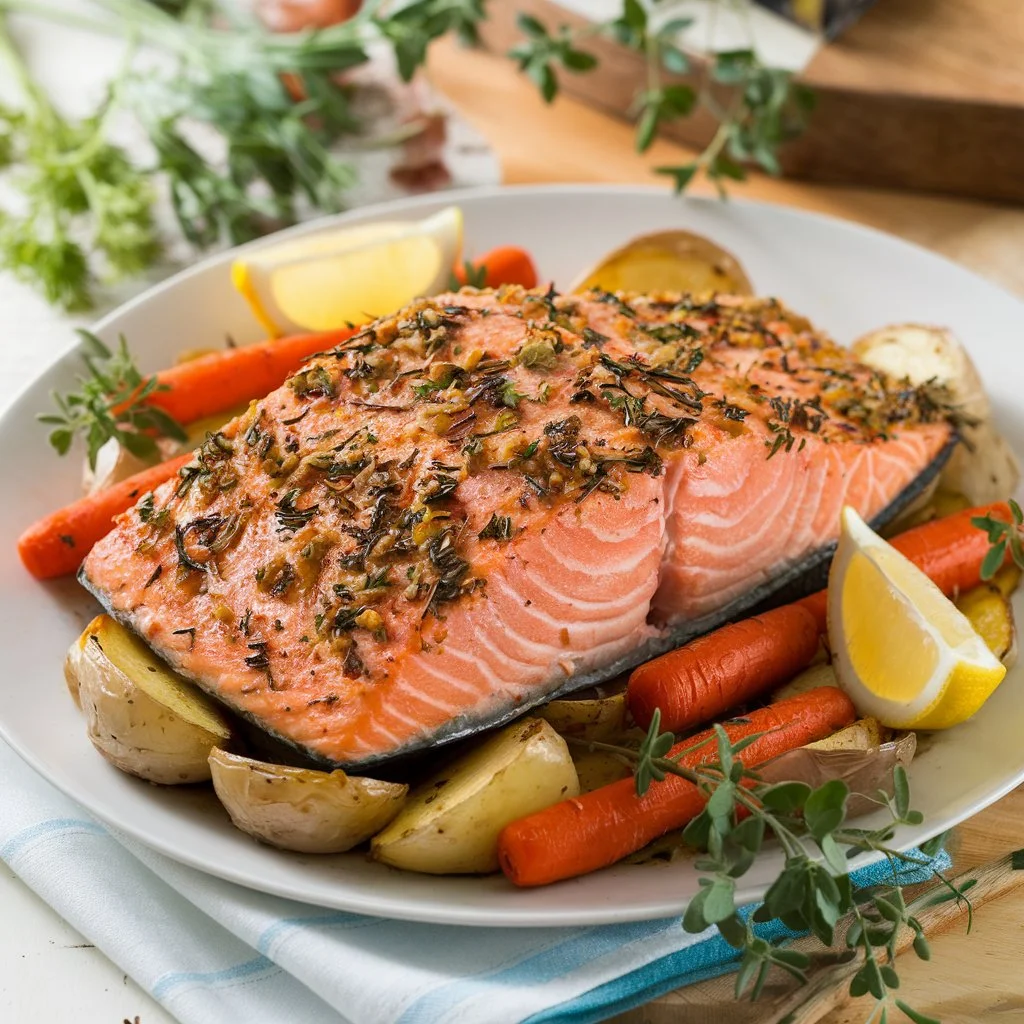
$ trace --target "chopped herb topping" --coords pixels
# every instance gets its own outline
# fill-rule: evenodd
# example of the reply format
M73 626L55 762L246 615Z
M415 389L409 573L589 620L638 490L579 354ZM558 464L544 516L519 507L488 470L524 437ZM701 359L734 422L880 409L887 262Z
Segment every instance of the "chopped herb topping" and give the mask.
M140 521L155 528L161 528L167 524L170 514L167 508L156 509L154 504L155 496L151 491L139 502L136 508Z
M701 338L701 333L690 325L682 322L672 322L653 325L649 324L640 325L640 329L647 335L664 344L669 344L684 340L693 340Z
M448 528L437 535L430 544L428 550L429 559L437 574L430 597L425 610L436 613L441 605L455 600L461 595L470 567L469 563L460 557L457 552L453 528Z
M301 496L302 492L298 487L288 491L279 501L276 506L275 516L278 522L278 532L297 531L310 522L319 513L319 505L313 505L301 510L295 508L295 501Z
M267 647L267 642L263 641L257 641L247 644L247 648L255 653L244 658L245 665L251 668L259 670L267 670L270 666L270 662Z
M209 500L219 492L230 490L238 484L238 478L229 465L229 461L234 452L234 448L230 441L220 432L209 434L195 454L195 461L186 465L179 470L179 483L175 493L177 497L183 497L197 484Z
M509 408L513 409L517 407L520 401L527 396L517 390L513 381L504 380L499 390L500 402Z
M514 531L511 517L493 514L490 520L484 528L477 536L481 539L493 539L499 541L510 541Z
M321 363L297 374L288 380L288 384L299 398L312 398L319 397L334 398L336 394L335 385L328 371Z
M741 422L749 415L749 410L740 407L729 403L724 398L714 403L715 407L719 410L726 419Z
M196 627L187 627L185 628L177 629L172 631L172 635L188 635L190 639L190 643L189 650L191 651L195 647Z
M228 516L212 514L192 520L187 524L175 526L175 545L180 565L187 569L217 574L214 556L227 548L239 534L243 520L241 513Z
M446 474L439 473L431 477L428 477L421 489L421 497L424 502L429 504L449 498L456 490L459 482L456 478Z
M611 292L603 291L598 291L595 296L597 301L614 306L622 315L634 320L638 317L635 309L619 296Z

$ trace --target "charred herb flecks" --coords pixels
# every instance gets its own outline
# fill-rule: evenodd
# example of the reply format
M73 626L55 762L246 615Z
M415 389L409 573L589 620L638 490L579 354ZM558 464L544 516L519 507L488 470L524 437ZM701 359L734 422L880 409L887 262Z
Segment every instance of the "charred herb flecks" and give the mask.
M808 445L849 437L868 442L907 425L954 419L945 394L932 384L911 387L852 366L849 356L776 301L719 296L566 295L508 287L492 292L418 301L399 314L370 324L293 375L285 388L254 404L238 422L209 436L180 474L172 498L145 495L136 510L146 546L167 545L178 566L174 584L211 594L232 570L232 548L258 525L259 566L242 559L248 579L241 615L220 602L212 614L244 652L244 666L265 673L288 653L277 645L288 635L283 619L295 624L314 671L319 662L372 683L388 676L385 643L406 642L410 622L423 652L443 650L444 623L455 603L486 590L490 559L515 559L517 540L537 524L536 514L573 507L582 516L593 501L622 498L641 476L660 478L668 461L682 456L700 467L721 439L747 438L770 459L793 458ZM168 586L168 579L155 574L151 586Z

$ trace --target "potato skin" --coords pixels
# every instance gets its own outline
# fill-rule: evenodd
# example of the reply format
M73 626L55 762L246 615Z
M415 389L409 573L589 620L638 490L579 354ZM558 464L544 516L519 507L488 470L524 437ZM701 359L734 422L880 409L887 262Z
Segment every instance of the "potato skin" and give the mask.
M537 716L549 722L560 735L593 741L610 741L626 729L626 699L624 690L618 694L590 699L557 699L537 708Z
M573 282L570 291L578 292L597 287L612 291L656 292L661 291L687 291L700 294L716 292L738 295L754 295L754 289L743 267L733 255L706 237L675 229L646 234L635 238L602 258Z
M961 342L947 329L919 324L902 324L879 329L855 341L851 349L858 359L896 379L908 378L914 386L933 380L948 387L960 411L968 421L961 429L965 444L958 446L940 475L940 485L944 490L962 493L972 506L1004 499L1015 491L1020 479L1020 467L1014 454L993 423L990 403L979 375Z
M99 752L120 770L154 783L168 785L206 781L211 777L207 760L210 749L231 739L231 729L225 716L209 699L158 659L137 637L106 614L95 617L68 650L63 670L70 694L85 716L88 736Z
M215 791L237 828L270 845L286 850L314 854L331 854L344 852L363 842L388 824L404 804L409 786L360 777L351 777L339 770L328 772L277 765L239 756L215 747L208 756Z
M186 721L143 691L107 658L97 641L91 637L85 644L74 643L69 651L66 670L68 678L76 681L80 706L86 718L87 733L94 746L113 765L123 771L150 782L166 785L194 783L210 780L209 750L223 739Z
M371 843L371 857L391 866L430 874L482 874L498 871L497 838L502 829L512 821L579 793L579 780L565 741L545 720L527 717L500 731L416 788L402 812Z
M968 619L994 655L1006 664L1010 664L1016 649L1016 631L1011 598L994 582L976 587L959 596L956 602L958 608Z

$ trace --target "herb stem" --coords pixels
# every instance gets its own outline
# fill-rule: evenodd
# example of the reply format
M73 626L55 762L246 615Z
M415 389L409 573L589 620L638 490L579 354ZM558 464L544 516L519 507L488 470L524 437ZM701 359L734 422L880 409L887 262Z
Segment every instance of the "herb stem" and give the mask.
M9 13L30 15L45 20L64 25L70 28L76 28L104 35L121 36L124 32L117 25L99 20L77 12L33 0L0 0L0 17Z
M736 798L749 812L762 818L767 826L771 828L788 856L800 855L806 852L800 839L758 801L740 787L736 788ZM650 758L650 764L666 774L671 774L684 779L701 788L719 784L725 781L721 773L713 769L685 767L679 764L674 758ZM570 740L577 744L585 744L588 748L615 754L626 759L631 763L637 762L640 756L638 752L622 746L595 741L577 739ZM675 757L681 756L710 742L710 738L682 752Z
M27 99L34 105L37 116L45 116L48 120L53 118L53 110L51 104L41 89L33 79L22 54L11 35L4 7L0 6L0 55L11 70L19 86Z

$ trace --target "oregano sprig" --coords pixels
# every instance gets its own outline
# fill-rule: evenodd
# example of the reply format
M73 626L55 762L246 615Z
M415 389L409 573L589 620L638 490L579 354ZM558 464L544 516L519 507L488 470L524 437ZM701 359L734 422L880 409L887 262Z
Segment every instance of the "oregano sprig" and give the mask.
M1024 541L1021 528L1024 524L1024 512L1015 500L1009 499L1008 503L1011 511L1012 523L990 515L972 517L971 524L987 533L990 547L981 565L980 578L984 581L991 580L1003 565L1008 550L1015 565L1024 569Z
M798 136L804 129L815 100L812 91L795 80L788 70L766 66L753 46L710 54L697 83L677 80L694 69L690 58L677 44L678 34L692 24L692 18L671 16L672 2L662 2L656 12L640 0L624 0L616 17L575 31L564 24L552 30L533 15L521 14L517 22L525 38L509 52L521 68L537 84L545 101L551 102L559 92L558 72L583 73L598 67L598 57L584 47L587 37L607 35L644 58L646 80L635 96L632 111L636 125L635 147L645 153L664 126L692 115L698 108L710 113L719 125L710 143L694 161L679 166L658 166L655 171L671 178L677 192L684 191L698 174L704 174L723 194L726 180L744 181L747 166L754 165L773 175L780 174L779 149L785 142Z
M877 1000L873 1016L885 1020L891 1003L917 1024L930 1024L931 1019L893 996L900 983L895 965L896 945L905 928L913 931L913 949L919 958L928 959L931 952L917 913L925 906L948 900L965 900L973 881L956 886L934 871L944 888L908 902L899 879L900 866L924 867L939 847L935 842L922 846L923 859L891 847L898 825L920 825L923 816L912 808L908 776L901 764L893 767L893 794L879 791L875 800L888 811L889 820L873 830L851 826L846 821L849 788L838 778L814 788L800 781L769 782L743 764L740 753L763 734L753 734L733 743L721 726L714 727L715 759L693 768L678 763L681 755L667 756L675 743L673 734L660 731L660 713L656 711L639 750L598 743L590 746L614 752L633 763L636 792L641 796L671 774L689 780L708 796L704 811L682 831L685 842L698 850L699 889L684 913L682 927L696 934L713 925L740 956L735 995L758 998L773 966L804 982L812 959L805 953L757 935L755 925L776 921L793 932L808 932L829 948L839 943L861 960L849 986L851 996L870 994ZM758 859L769 834L779 843L785 856L783 868L768 889L761 905L750 915L735 904L736 885ZM881 853L891 864L893 881L855 889L848 872L848 859L865 850Z

